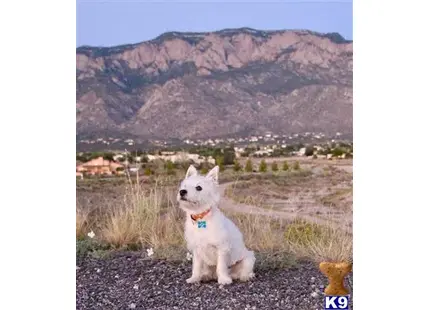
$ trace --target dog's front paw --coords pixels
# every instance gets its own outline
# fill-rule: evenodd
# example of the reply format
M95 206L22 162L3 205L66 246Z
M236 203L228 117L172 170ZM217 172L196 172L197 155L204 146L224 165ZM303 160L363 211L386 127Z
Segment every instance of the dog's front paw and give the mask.
M232 282L232 278L228 276L222 276L218 277L218 284L225 285L231 284Z
M253 278L254 278L255 274L252 272L246 275L243 275L239 277L240 281L245 282Z
M188 284L195 283L199 283L200 281L200 277L195 276L191 276L191 277L186 280L186 281Z

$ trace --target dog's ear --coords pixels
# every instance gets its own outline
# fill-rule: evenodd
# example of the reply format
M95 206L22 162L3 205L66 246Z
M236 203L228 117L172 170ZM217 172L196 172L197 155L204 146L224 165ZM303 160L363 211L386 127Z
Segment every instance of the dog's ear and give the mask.
M217 184L218 184L218 177L219 171L219 167L218 165L216 166L210 170L206 176L206 178L210 179L211 180Z
M186 173L185 179L186 178L187 178L191 176L197 175L198 173L196 169L193 165L190 165Z

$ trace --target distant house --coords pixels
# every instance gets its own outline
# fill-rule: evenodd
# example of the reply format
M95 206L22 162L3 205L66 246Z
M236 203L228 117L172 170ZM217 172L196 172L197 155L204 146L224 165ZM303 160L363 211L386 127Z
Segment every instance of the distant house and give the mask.
M79 173L93 175L103 175L122 174L124 169L124 165L116 162L103 159L103 157L99 157L89 161L85 163L80 164L76 166L76 172Z

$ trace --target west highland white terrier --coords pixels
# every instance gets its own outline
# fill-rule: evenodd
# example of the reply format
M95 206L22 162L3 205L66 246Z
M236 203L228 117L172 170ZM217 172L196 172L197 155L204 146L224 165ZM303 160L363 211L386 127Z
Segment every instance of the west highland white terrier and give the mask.
M192 275L185 282L192 283L217 279L219 284L231 284L233 279L238 279L245 282L255 276L253 272L255 260L254 252L249 250L245 246L242 234L234 223L223 214L218 207L221 198L218 188L218 182L219 166L215 167L205 176L199 174L192 164L187 171L185 178L181 183L177 196L180 208L186 212L185 235L188 250L192 253Z

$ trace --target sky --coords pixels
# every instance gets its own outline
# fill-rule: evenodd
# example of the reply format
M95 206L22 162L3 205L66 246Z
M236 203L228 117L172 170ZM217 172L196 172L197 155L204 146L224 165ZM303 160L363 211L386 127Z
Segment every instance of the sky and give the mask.
M337 32L347 39L353 40L352 21L352 1L348 0L326 1L317 0L311 1L302 0L266 1L266 2L251 0L246 1L242 0L231 1L215 0L211 2L191 0L186 2L167 0L163 1L121 0L77 0L77 39L76 46L88 45L93 46L111 46L136 43L152 39L165 32L172 31L197 32L214 31L229 28L249 27L260 30L303 29L321 32Z

